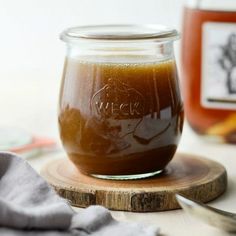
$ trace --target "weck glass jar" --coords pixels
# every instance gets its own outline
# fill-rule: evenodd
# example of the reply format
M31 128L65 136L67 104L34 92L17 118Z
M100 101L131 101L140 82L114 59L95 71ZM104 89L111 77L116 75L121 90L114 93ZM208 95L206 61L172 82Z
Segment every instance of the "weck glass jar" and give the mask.
M177 31L160 25L103 25L101 26L85 26L66 29L61 35L61 39L66 42L67 52L61 86L58 117L60 134L63 145L70 159L80 171L86 174L101 178L116 179L131 179L148 177L160 173L171 160L176 150L181 134L183 122L183 109L178 82L178 76L173 49L173 43L178 37Z

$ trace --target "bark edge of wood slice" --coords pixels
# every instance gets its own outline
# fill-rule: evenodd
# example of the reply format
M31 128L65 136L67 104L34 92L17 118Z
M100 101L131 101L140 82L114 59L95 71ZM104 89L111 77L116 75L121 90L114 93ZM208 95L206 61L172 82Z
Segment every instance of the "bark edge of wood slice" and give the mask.
M227 174L225 168L220 164L214 161L190 154L176 153L174 158L167 167L164 173L151 178L135 180L124 180L120 181L114 180L103 180L81 174L69 160L68 158L54 160L45 165L41 171L41 175L45 178L48 183L52 185L61 197L69 200L72 205L79 207L85 207L97 204L112 210L119 210L137 212L151 212L178 209L179 206L175 198L176 193L182 194L187 197L203 202L208 202L220 196L227 189Z

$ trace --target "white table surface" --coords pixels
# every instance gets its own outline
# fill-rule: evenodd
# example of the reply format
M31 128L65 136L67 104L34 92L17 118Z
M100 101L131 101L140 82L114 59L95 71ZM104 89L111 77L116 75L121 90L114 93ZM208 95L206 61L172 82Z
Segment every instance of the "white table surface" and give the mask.
M0 127L5 125L19 127L36 134L52 137L59 141L57 129L56 107L60 76L61 71L52 74L41 70L26 71L6 71L0 73L1 86L0 87L0 93L1 97L0 102L1 114ZM220 197L216 200L210 203L210 205L222 209L236 212L236 145L219 144L208 141L194 134L185 122L184 130L181 141L179 146L178 151L201 155L217 161L223 164L227 170L229 180L228 189L225 194ZM160 225L162 235L168 235L181 236L185 235L198 236L211 236L228 235L227 233L220 231L186 215L182 210L169 211L154 213L134 213L118 211L111 212L116 219L127 221L138 221L149 224ZM52 155L44 155L39 157L28 159L29 162L38 172L44 164L52 159ZM64 152L54 155L55 158L61 157Z

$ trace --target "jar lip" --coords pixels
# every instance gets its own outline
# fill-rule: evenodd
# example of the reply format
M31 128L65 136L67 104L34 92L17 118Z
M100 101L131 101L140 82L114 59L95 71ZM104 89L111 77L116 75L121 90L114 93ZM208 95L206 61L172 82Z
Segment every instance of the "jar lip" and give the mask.
M69 42L83 39L92 40L112 40L116 41L129 40L145 40L168 41L173 41L179 38L179 34L177 30L163 25L153 24L142 25L130 24L108 24L106 25L90 25L80 26L68 28L61 33L60 38L62 41Z

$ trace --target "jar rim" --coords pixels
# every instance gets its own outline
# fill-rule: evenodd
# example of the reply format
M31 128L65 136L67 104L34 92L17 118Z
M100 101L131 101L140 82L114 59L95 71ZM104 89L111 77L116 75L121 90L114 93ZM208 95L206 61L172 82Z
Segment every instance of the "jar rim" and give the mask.
M163 25L153 24L140 25L136 24L108 24L106 25L87 25L68 28L61 33L60 38L62 41L69 42L81 40L85 39L90 40L112 40L116 41L129 40L143 40L168 41L173 41L179 39L179 35L178 31L173 28L168 27Z

